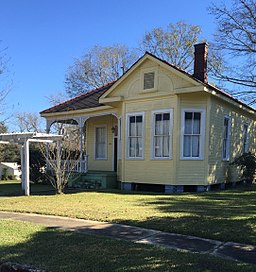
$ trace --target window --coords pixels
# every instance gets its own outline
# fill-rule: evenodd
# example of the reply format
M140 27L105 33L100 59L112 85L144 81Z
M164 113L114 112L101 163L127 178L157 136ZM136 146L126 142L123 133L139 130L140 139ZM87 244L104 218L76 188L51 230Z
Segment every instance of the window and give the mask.
M128 114L127 117L127 157L130 158L143 158L143 145L144 147L143 138L143 124L144 114L138 114Z
M243 153L248 153L249 149L248 134L248 124L244 124L243 129Z
M146 72L148 73L144 73L144 86L143 84L144 88L143 88L144 90L149 89L154 89L155 85L154 87L154 83L155 73L153 72Z
M203 159L204 155L204 144L205 122L205 110L191 110L187 109L189 110L183 110L182 113L182 126L181 153L181 159Z
M230 136L231 124L231 120L229 116L225 116L223 126L224 124L223 133L223 145L222 156L223 160L229 160L230 154Z
M152 129L153 129L152 133L153 137L152 142L152 158L155 159L166 159L171 158L171 136L172 126L171 128L172 120L172 114L171 110L167 110L165 111L155 111L152 116L153 124Z
M100 127L95 127L95 159L107 159L107 131L106 126L98 126Z

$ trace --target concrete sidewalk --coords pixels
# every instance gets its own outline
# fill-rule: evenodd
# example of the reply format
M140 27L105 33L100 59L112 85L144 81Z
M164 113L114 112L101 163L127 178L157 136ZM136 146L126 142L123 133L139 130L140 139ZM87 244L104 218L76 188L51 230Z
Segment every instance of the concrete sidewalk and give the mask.
M45 225L45 226L53 228L58 228L71 231L75 231L81 233L99 235L120 239L127 240L137 243L151 244L186 252L199 253L206 253L223 258L227 258L251 264L256 264L256 247L254 246L229 242L224 242L196 237L164 232L119 224L113 224L105 222L68 218L64 217L23 213L5 212L0 211L0 219L12 219L22 221L26 221Z

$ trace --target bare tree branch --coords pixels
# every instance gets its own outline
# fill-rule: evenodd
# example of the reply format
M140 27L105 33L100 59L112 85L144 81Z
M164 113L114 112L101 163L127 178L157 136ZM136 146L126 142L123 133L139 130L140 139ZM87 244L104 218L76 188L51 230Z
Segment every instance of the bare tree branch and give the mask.
M66 77L65 86L66 91L69 96L73 97L94 88L96 88L105 84L113 81L119 78L130 66L137 58L138 56L135 50L130 50L127 46L121 45L115 45L106 47L99 46L95 46L86 53L83 57L76 59L73 65L69 67Z
M48 166L48 170L46 173L47 178L55 189L58 194L63 194L66 186L79 160L79 151L72 149L70 145L72 141L67 141L66 140L64 144L59 141L49 145L47 145L45 150L45 145L40 145L41 152L45 159Z
M214 76L218 79L233 83L243 87L243 91L236 92L240 98L248 100L253 104L255 103L255 99L251 95L253 92L256 96L256 15L256 2L253 0L233 0L231 8L227 8L224 3L220 6L214 5L210 8L210 13L215 16L217 24L217 31L215 35L215 40L213 46L218 57L222 59L223 66L222 69L213 69Z

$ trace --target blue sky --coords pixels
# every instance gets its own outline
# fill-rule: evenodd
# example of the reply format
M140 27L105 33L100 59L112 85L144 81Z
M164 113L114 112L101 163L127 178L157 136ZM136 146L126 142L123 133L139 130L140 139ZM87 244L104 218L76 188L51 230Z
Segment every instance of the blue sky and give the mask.
M68 66L72 64L74 59L84 54L87 49L95 45L110 45L114 43L124 43L131 47L137 47L144 33L155 27L163 26L180 21L200 25L203 31L202 37L211 40L215 29L214 18L208 14L207 8L211 5L212 1L198 0L191 1L187 0L183 1L160 0L156 1L132 0L127 1L117 0L101 1L97 0L0 0L0 33L1 47L8 47L7 53L10 58L10 70L14 84L7 100L7 105L15 111L21 111L38 112L50 106L47 97L64 89L64 79ZM214 3L220 4L221 0L215 0Z

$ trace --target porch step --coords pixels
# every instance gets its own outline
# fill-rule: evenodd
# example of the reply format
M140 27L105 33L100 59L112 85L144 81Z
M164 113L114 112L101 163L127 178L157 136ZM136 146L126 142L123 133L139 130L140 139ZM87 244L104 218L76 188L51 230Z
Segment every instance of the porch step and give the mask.
M79 188L94 189L112 189L117 188L117 176L116 172L108 171L90 171L85 174L86 173L77 173L77 176L73 175L69 182L69 187Z

